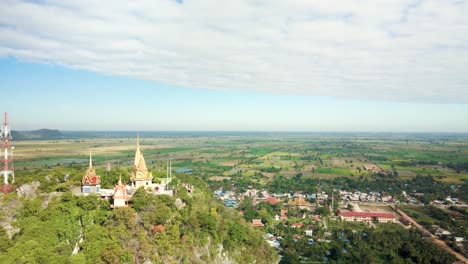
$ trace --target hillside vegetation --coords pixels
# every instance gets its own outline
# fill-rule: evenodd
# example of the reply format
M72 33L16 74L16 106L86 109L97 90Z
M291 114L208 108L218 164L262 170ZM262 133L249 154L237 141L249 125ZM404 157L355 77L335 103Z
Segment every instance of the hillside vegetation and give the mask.
M11 132L13 139L18 140L40 140L59 139L64 138L64 136L59 130L45 129L38 129L40 130L26 131L13 131Z
M0 226L0 263L141 263L148 261L147 263L276 263L278 257L275 251L266 244L260 233L241 220L234 211L228 209L212 198L203 181L181 175L174 185L178 193L173 197L164 195L156 196L148 194L142 189L137 190L129 207L112 209L109 202L96 196L75 196L69 190L78 183L81 176L78 174L70 175L66 182L61 171L47 171L47 177L40 176L41 186L28 198L19 198L13 193L0 197L1 206L0 213L3 226L14 227L7 231ZM181 185L181 181L195 186L195 193L191 197ZM45 175L44 170L25 175L26 179L34 175Z

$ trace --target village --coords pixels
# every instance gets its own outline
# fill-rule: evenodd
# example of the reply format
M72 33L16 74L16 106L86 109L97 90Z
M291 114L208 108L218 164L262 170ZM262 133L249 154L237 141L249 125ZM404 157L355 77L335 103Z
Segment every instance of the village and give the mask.
M372 191L368 192L341 190L334 189L332 194L326 192L308 193L295 192L291 193L269 193L266 189L258 190L250 187L245 192L239 193L219 189L214 192L214 196L223 202L225 206L236 209L240 215L244 217L246 221L250 221L253 227L262 228L267 232L264 237L273 248L281 249L280 241L285 238L280 235L272 233L276 228L270 228L280 225L290 228L294 234L293 238L296 243L305 237L310 245L317 242L331 243L332 239L332 231L328 226L334 225L334 222L360 222L367 226L374 226L380 223L396 223L407 229L413 227L414 220L408 215L402 215L395 206L406 205L425 207L418 199L424 194L418 193L407 194L403 192L400 199L390 195ZM250 219L251 214L246 217L247 212L240 207L245 207L245 201L251 202L253 208L263 208L268 205L275 210L272 216L272 221L268 221L268 217L265 218L265 212L257 214L259 218ZM454 205L466 208L467 204L457 198L447 197L445 201L433 200L429 205L445 208ZM438 238L445 239L453 233L437 225L433 225L430 232L424 229L423 237L430 237L432 232ZM451 240L459 247L463 247L464 237L454 236ZM451 211L454 216L462 216L459 212ZM316 233L321 231L321 238L317 238Z

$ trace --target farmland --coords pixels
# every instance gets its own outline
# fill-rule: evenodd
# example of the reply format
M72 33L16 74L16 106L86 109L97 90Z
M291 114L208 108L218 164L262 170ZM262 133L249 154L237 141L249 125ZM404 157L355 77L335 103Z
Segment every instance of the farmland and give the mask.
M442 237L451 248L466 255L465 245L455 242L455 236L466 236L466 209L448 205L446 197L455 197L461 201L467 201L468 173L468 135L361 134L253 133L208 133L147 133L140 136L139 144L149 168L156 178L165 177L168 158L172 159L172 167L176 178L195 181L210 194L223 191L242 196L249 192L248 199L237 200L247 222L260 217L270 233L281 234L286 238L279 245L289 249L281 253L285 259L301 257L319 260L326 256L332 259L346 258L349 262L356 262L365 253L364 244L386 244L394 237L405 237L392 251L403 252L396 248L406 248L404 241L411 237L413 245L428 244L414 254L429 257L435 250L439 250L435 257L445 260L451 260L450 256L421 238L417 231L405 229L396 225L377 225L376 230L362 224L337 221L333 213L336 209L349 210L348 198L339 197L341 190L348 191L346 195L367 193L380 199L369 198L367 202L355 202L351 209L366 212L394 212L388 206L388 198L433 233L443 230L453 235ZM137 142L135 132L122 135L94 136L89 134L57 140L15 141L16 182L18 186L36 180L40 182L39 189L44 192L63 192L76 189L88 164L89 153L92 152L95 169L102 179L102 188L111 188L120 176L124 182L128 180ZM308 198L312 205L307 209L291 208L289 202L277 203L276 208L263 201L254 208L251 190L262 190L281 197L292 194L314 194L316 198ZM310 237L300 237L305 230L286 228L283 222L274 222L273 218L283 206L288 207L289 221L302 222L314 227L316 232L313 241L322 241L325 236L331 241L327 252L319 243L311 245ZM383 259L395 258L384 254L386 247L377 247L372 249ZM322 220L313 222L311 217L304 219L310 209ZM327 194L331 199L321 200L320 194ZM374 232L378 235L373 238L366 237ZM112 170L104 170L109 164ZM436 201L440 208L432 206Z
M206 179L224 179L232 177L241 177L264 185L277 175L292 177L299 174L306 178L331 179L342 177L371 180L378 175L391 174L405 180L412 179L418 175L431 176L443 182L460 183L468 178L468 135L416 134L336 134L280 133L188 133L162 134L146 132L141 138L140 144L150 168L157 171L164 170L168 154L173 158L173 168L187 168ZM59 140L27 141L15 141L15 165L20 177L21 171L48 167L64 167L76 165L85 165L90 151L96 165L104 167L108 162L113 166L127 166L131 164L136 143L135 133L118 134L105 137L98 137L86 134Z

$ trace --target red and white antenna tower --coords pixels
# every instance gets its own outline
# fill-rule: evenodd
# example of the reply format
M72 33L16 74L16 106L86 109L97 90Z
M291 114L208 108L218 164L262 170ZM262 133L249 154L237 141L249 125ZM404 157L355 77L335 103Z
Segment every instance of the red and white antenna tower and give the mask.
M11 190L9 178L11 175L11 183L14 184L14 175L13 154L14 147L11 143L12 140L11 133L8 121L8 115L5 111L4 118L4 123L3 121L0 137L0 158L3 165L1 172L0 170L0 175L2 175L4 179L3 185L0 189L5 193L7 193Z

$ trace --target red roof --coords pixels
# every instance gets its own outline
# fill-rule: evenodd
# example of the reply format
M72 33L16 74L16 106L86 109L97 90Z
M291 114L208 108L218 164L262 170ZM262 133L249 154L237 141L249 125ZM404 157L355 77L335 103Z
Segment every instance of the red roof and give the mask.
M84 184L95 185L99 184L100 183L100 179L99 176L95 175L91 176L89 176L84 179L83 182Z
M464 215L459 212L455 211L450 211L451 214L455 216L462 216Z
M261 220L262 219L253 219L252 222L252 226L257 227L263 227L264 225Z
M270 198L266 198L265 201L266 202L267 202L273 205L277 203L278 203L278 199L274 197L268 197Z
M89 168L86 174L86 175L83 176L82 181L83 184L91 185L95 185L100 184L100 177L97 175L96 174L94 169L93 168Z
M356 212L349 211L345 212L341 212L340 215L346 217L369 217L386 218L395 218L395 215L391 213L387 213L371 212Z
M303 227L304 224L302 223L294 223L290 226L297 227Z
M164 225L159 224L159 225L154 226L150 229L154 232L161 232L166 230L164 229L166 229Z

